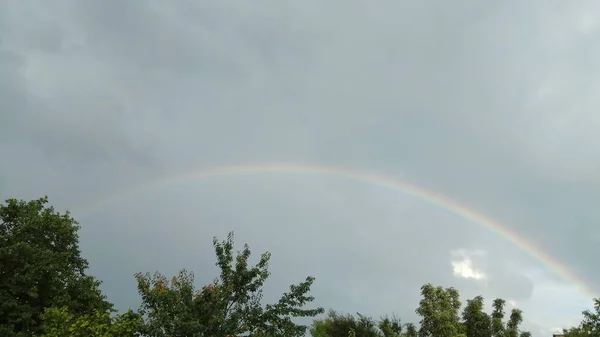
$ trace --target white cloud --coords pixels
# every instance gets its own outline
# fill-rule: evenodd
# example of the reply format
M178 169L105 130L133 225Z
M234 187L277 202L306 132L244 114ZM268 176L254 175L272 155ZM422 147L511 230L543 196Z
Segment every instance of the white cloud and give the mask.
M477 256L484 256L485 252L477 250L470 251L465 249L460 249L450 252L453 256L451 263L453 267L453 276L469 279L482 280L486 280L487 276L484 271L474 265L472 257Z

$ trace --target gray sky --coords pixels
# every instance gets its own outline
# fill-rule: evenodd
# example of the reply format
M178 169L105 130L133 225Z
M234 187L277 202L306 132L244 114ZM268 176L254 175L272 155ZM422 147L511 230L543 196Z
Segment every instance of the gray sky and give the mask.
M353 1L121 1L0 1L0 154L3 158L0 196L31 199L47 194L58 209L71 209L82 224L82 247L109 298L121 308L138 305L133 273L158 270L169 275L184 267L195 271L200 282L216 277L211 239L235 229L238 243L248 242L256 253L272 251L272 278L266 287L270 297L310 274L318 278L313 290L319 306L374 315L394 312L413 322L422 283L458 286L464 299L478 294L510 300L525 311L525 325L536 336L550 335L550 329L577 323L582 310L591 305L591 298L505 239L421 200L368 184L329 175L291 174L242 174L174 184L145 192L84 214L77 211L139 184L212 166L273 162L302 162L378 172L441 193L497 220L556 259L593 288L600 280L595 259L599 252L600 146L600 115L592 113L600 104L600 62L598 1L381 1L372 3Z

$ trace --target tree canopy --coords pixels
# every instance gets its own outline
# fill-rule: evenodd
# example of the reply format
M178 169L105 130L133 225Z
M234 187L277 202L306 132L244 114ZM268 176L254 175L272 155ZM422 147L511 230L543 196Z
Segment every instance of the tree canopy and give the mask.
M170 278L160 273L135 273L141 304L139 309L118 314L100 290L100 281L87 273L88 263L81 255L78 233L79 225L69 214L56 212L45 197L29 201L8 199L0 207L0 336L13 337L131 337L135 336L156 337L217 337L240 336L269 337L294 337L309 334L314 337L530 337L531 333L522 329L523 312L515 307L506 318L504 299L493 299L491 313L485 313L485 299L479 295L462 303L458 289L426 284L421 287L421 298L415 311L420 318L419 324L404 322L395 314L381 316L378 320L360 313L352 315L330 309L326 315L321 307L308 307L314 300L310 293L315 278L310 276L292 286L273 303L265 304L262 297L264 283L270 275L268 268L270 253L263 252L255 265L250 265L251 251L247 244L239 251L235 251L234 235L231 231L225 240L212 239L219 274L211 283L198 288L195 283L193 273L184 269ZM594 299L594 310L584 310L581 323L564 331L565 337L600 337L600 299ZM297 318L314 318L310 326L299 324Z
M66 336L79 337L129 337L136 336L142 325L143 321L139 315L130 310L124 314L112 317L106 312L95 311L89 314L80 315L76 315L69 311L68 307L57 308L51 307L45 309L42 315L42 333L39 337L62 337Z
M65 307L76 315L90 314L96 310L104 314L111 310L112 306L99 291L100 282L93 277L85 274L89 264L80 254L77 222L67 213L62 214L55 211L53 207L47 205L49 199L45 197L27 202L22 200L10 199L0 206L0 336L30 336L40 331L42 314L47 307Z
M307 277L305 281L291 286L289 292L283 294L277 303L261 305L263 284L269 275L268 269L269 253L263 253L255 266L250 267L247 262L251 254L249 246L245 245L242 251L234 255L233 233L229 233L227 240L220 242L214 237L213 243L217 257L216 265L220 268L220 277L200 290L196 290L193 283L193 274L183 270L169 281L166 277L157 272L155 275L136 273L139 292L142 298L141 314L147 319L141 331L148 337L185 336L220 336L250 334L262 334L282 336L303 336L308 327L294 323L293 318L300 317L313 317L323 312L323 308L303 309L305 305L313 301L313 297L308 295L311 286L314 281L314 277Z

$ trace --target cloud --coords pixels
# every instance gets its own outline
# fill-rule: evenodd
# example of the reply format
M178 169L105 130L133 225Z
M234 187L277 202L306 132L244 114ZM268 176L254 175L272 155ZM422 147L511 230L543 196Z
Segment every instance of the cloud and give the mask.
M1 196L33 198L47 193L58 208L78 209L110 194L183 171L224 164L282 161L317 163L383 172L437 192L490 217L527 242L552 256L590 284L598 283L600 276L594 268L600 195L597 96L599 66L595 41L599 21L589 15L599 6L593 1L570 3L556 1L484 3L472 1L408 2L384 1L377 6L309 1L261 6L235 3L83 1L62 0L51 3L0 2L0 154L3 159ZM137 305L131 274L141 270L175 271L179 266L194 269L207 280L215 276L210 243L213 235L223 236L230 228L257 250L273 250L271 295L308 273L317 276L315 292L321 304L350 312L361 310L374 315L392 311L413 322L420 284L428 282L459 287L463 296L505 297L523 307L536 336L560 322L573 323L583 306L590 305L567 282L545 271L546 267L499 236L443 210L398 193L337 177L263 174L222 177L153 190L81 218L83 249L109 296L122 307ZM455 277L451 260L462 264L462 272L485 273L485 281ZM453 256L455 250L485 251L485 255ZM568 304L557 309L545 302L544 295Z
M473 266L473 262L471 258L472 255L485 255L485 252L480 251L476 251L470 252L463 249L459 249L451 252L454 258L451 262L453 269L453 275L456 277L462 278L480 280L484 280L488 278L485 272L476 267Z

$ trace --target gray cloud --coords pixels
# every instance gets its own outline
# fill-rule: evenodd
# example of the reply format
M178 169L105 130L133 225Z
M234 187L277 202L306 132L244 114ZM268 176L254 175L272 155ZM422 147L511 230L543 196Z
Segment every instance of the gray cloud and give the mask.
M592 16L596 2L563 3L558 1L483 3L475 1L443 2L383 2L375 6L334 2L281 3L264 6L228 2L175 2L63 1L48 3L0 2L0 154L3 158L1 196L31 198L48 193L57 207L76 210L114 192L178 172L222 164L275 161L310 162L384 172L446 195L493 218L573 270L591 285L600 282L600 275L593 270L600 216L594 203L600 196L597 101L598 49L593 42L599 26ZM512 299L534 313L528 324L538 336L564 318L565 325L573 322L573 310L544 314L551 308L536 291L549 285L570 286L545 270L543 265L493 233L419 200L366 184L324 176L289 174L236 176L182 184L148 192L81 217L83 247L109 296L121 307L136 306L132 273L156 269L173 274L180 266L197 270L199 282L215 277L210 240L235 228L239 240L249 242L256 251L273 251L271 295L307 274L317 275L316 295L321 304L352 312L359 310L376 315L392 310L413 321L420 285L426 282L459 286L465 297L481 294ZM478 262L490 278L487 286L452 276L451 250L484 249L486 258ZM526 277L524 271L535 271L538 278Z

